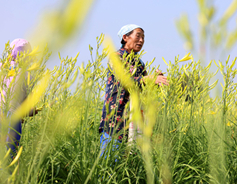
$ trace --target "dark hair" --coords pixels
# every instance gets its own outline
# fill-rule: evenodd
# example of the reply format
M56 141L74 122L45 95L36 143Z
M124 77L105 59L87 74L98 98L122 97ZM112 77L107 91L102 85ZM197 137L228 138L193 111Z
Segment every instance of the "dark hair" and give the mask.
M130 36L133 32L133 30L131 31L124 35L129 36ZM126 43L122 38L121 43L123 45L123 47ZM141 27L140 29L144 32L144 31Z

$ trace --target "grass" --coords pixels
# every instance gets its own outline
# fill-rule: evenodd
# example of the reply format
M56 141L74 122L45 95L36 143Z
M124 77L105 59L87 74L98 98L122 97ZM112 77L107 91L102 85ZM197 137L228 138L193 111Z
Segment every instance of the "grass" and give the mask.
M214 99L209 95L216 84L209 84L213 75L209 70L210 66L203 68L199 62L191 61L185 65L181 65L178 58L168 64L166 74L170 82L169 86L157 87L148 82L141 92L136 91L141 105L144 110L144 119L133 117L134 122L139 121L143 123L143 136L130 146L124 140L117 151L112 151L113 147L110 143L104 156L100 157L100 136L98 130L102 111L107 69L102 66L101 62L107 55L106 48L99 54L99 49L103 39L102 35L97 41L96 58L92 58L86 65L76 66L77 57L73 58L60 58L62 64L53 71L49 71L51 77L47 89L39 100L37 107L42 107L42 111L32 118L26 116L23 128L21 143L23 151L18 162L11 167L7 167L12 160L3 158L6 153L3 138L1 144L1 157L2 169L0 173L1 183L118 183L237 183L236 120L236 85L233 80L237 71L227 59L225 67L220 62L218 66L223 75L224 80L222 96ZM29 93L37 86L45 71L45 64L49 58L47 48L40 60L40 67L31 73L35 80L31 81ZM154 73L155 68L146 63L148 73ZM74 80L78 81L75 90L71 91L69 87L73 84ZM137 108L132 113L136 115ZM153 130L151 135L148 130ZM2 128L2 135L5 135Z

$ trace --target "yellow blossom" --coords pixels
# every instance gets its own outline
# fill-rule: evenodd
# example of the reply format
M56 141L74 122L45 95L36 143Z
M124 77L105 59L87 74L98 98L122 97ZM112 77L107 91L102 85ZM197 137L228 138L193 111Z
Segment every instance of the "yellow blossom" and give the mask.
M210 113L208 113L213 115L217 113L217 109L216 111L210 111Z
M176 127L174 130L168 132L171 133L176 131Z
M32 52L27 55L29 56L34 56L40 53L41 52L37 52L39 48L37 45L36 49L34 46L34 49L31 51Z
M187 54L183 57L183 58L178 61L179 62L187 61L194 58L193 57L193 56L189 54L191 53L189 53Z
M229 122L225 125L230 126L234 125L233 124Z
M18 153L15 158L8 167L9 167L15 164L19 158L22 152L23 148L22 146L21 146L18 152Z
M11 69L10 71L9 69L8 76L9 77L15 76L16 72L15 69Z
M33 63L33 65L26 71L29 71L36 70L40 68L40 63Z

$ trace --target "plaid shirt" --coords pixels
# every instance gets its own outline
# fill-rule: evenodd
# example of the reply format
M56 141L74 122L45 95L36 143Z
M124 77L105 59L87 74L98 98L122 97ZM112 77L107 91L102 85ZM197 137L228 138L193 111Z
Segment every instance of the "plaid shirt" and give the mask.
M120 140L122 139L124 135L124 131L122 130L126 125L126 119L128 119L124 116L124 112L125 106L129 100L129 92L125 90L118 80L115 77L113 73L109 70L107 74L108 79L107 80L105 98L103 107L101 120L100 123L99 132L103 132L103 131L111 135L115 132L116 134L120 131L118 139ZM129 67L129 72L132 73L135 69L135 63L138 62L135 73L132 77L136 83L140 86L142 77L147 75L147 73L145 69L144 68L145 66L143 62L139 58L137 62L135 58L131 61L127 60L127 64ZM124 48L120 48L117 53L122 61L122 62L126 62L122 59L125 53L126 57L129 54ZM125 136L127 136L127 132L126 130Z

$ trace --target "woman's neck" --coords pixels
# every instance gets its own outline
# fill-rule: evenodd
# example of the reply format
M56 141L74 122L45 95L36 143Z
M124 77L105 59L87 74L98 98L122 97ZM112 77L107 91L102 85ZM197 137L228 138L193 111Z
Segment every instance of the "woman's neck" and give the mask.
M123 47L130 55L131 51L131 50L125 47Z

